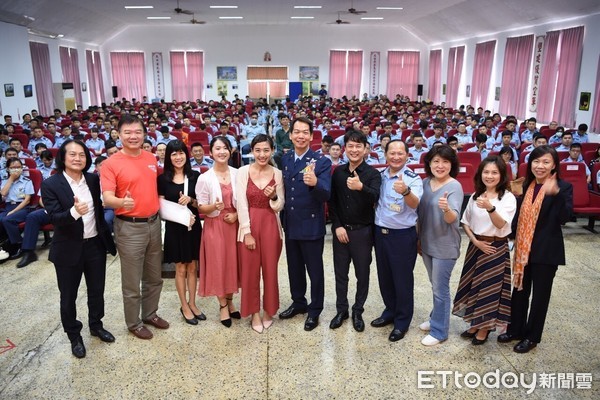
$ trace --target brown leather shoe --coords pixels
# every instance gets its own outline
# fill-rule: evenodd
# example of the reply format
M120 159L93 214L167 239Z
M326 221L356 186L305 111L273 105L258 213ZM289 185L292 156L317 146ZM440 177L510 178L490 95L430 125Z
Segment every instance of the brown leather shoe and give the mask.
M153 338L153 334L152 333L149 329L142 325L142 326L139 327L135 329L130 329L130 332L136 336L137 337L144 340L148 340Z
M170 325L167 321L156 315L152 318L143 320L144 323L147 324L151 325L159 329L168 329Z

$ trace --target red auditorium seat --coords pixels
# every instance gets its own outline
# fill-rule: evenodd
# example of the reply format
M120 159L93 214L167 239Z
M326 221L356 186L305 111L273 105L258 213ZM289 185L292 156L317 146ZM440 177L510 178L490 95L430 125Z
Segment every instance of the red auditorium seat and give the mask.
M465 196L470 196L475 191L474 182L474 177L476 173L476 168L472 164L466 163L461 163L459 170L459 175L455 178L461 183L463 190Z
M584 228L592 232L597 233L594 228L596 218L600 217L600 193L588 190L585 165L582 163L560 163L560 173L561 179L571 183L573 186L573 213L576 215L588 216L588 225Z
M461 165L464 164L470 164L476 169L479 165L481 162L481 155L479 152L475 152L459 151L457 154Z

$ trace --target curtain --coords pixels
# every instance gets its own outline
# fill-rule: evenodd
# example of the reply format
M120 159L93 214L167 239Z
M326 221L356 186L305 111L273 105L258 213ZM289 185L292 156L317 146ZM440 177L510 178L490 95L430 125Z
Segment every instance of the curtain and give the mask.
M346 85L346 63L347 51L330 50L329 82L329 88L328 95L334 98L340 98L345 95Z
M420 56L420 52L410 51L388 51L388 62L387 85L386 93L391 99L397 94L405 95L414 100L417 98L417 91L419 67Z
M187 75L189 83L189 89L188 94L190 100L202 99L204 86L203 79L204 74L203 67L203 52L197 51L195 52L187 52L186 56L187 60Z
M594 104L590 131L593 132L600 133L600 103L599 99L600 93L600 57L599 55L596 82L596 86L595 93L593 99L593 104ZM39 96L38 99L39 102Z
M428 98L435 104L439 104L441 97L441 81L442 59L442 52L443 51L440 49L430 51L429 66L429 75L428 94ZM388 95L390 94L388 91Z
M269 92L270 98L283 98L286 96L287 92L288 85L288 81L269 81Z
M78 105L82 105L81 83L78 65L78 53L76 49L59 46L59 51L61 63L63 83L73 83L76 101Z
M478 43L477 42L475 51L471 92L470 103L475 107L480 106L487 110L488 96L496 45L496 40L486 42Z
M88 88L90 95L90 100L92 105L100 105L103 101L103 95L104 91L102 73L101 61L99 52L90 50L86 50L86 63L88 75Z
M557 61L559 38L560 40L560 31L552 31L546 33L546 37L544 43L544 50L542 62L542 70L540 76L540 85L538 98L537 117L538 121L548 123L553 119L552 113L554 101L558 69Z
M111 62L111 66L113 85L118 87L118 90L121 96L131 100L133 98L140 99L147 93L144 53L140 52L110 52Z
M584 26L581 26L573 28L567 29L561 31L560 46L558 64L558 77L557 81L553 117L560 124L567 126L575 126L575 107L577 103L577 93L579 82L579 78L583 47Z
M360 92L362 77L363 53L360 49L359 51L348 51L347 75L346 76L346 90L345 94L350 97L351 96L360 96Z
M526 36L507 38L505 50L500 97L499 102L499 113L505 115L514 115L519 119L524 119L526 114L527 94L528 78L532 60L532 54L534 42L534 35L526 35Z
M185 67L185 52L179 52L171 51L170 54L171 74L172 82L172 98L176 100L181 101L189 100L187 86L187 81Z
M462 71L464 59L465 46L461 46L457 47L450 48L450 54L448 66L448 76L446 102L449 106L453 107L457 106L458 93Z
M248 66L247 69L247 80L288 80L288 67L280 67L258 66Z
M53 92L50 60L48 44L35 42L29 42L34 76L35 90L37 98L39 113L44 116L48 116L53 114Z
M252 99L267 97L267 81L248 81L248 94Z

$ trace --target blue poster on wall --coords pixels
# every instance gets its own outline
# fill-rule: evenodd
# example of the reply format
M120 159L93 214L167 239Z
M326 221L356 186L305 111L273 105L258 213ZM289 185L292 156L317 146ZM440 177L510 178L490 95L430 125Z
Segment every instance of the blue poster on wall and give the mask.
M298 96L302 94L302 82L289 82L289 96L292 101L298 98Z

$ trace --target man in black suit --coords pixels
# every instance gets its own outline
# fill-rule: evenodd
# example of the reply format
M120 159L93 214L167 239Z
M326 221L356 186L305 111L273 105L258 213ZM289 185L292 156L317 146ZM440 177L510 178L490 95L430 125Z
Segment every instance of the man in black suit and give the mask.
M82 275L85 276L88 293L88 322L91 335L99 337L103 342L112 342L116 339L112 334L103 328L105 275L106 271L106 253L116 254L115 246L104 216L100 193L99 176L86 172L92 163L89 151L82 142L69 140L63 143L55 160L58 173L42 182L42 199L55 230L48 258L55 266L60 294L60 308L62 325L71 342L72 353L78 358L85 358L86 352L81 335L82 323L76 319L76 304L77 294Z

